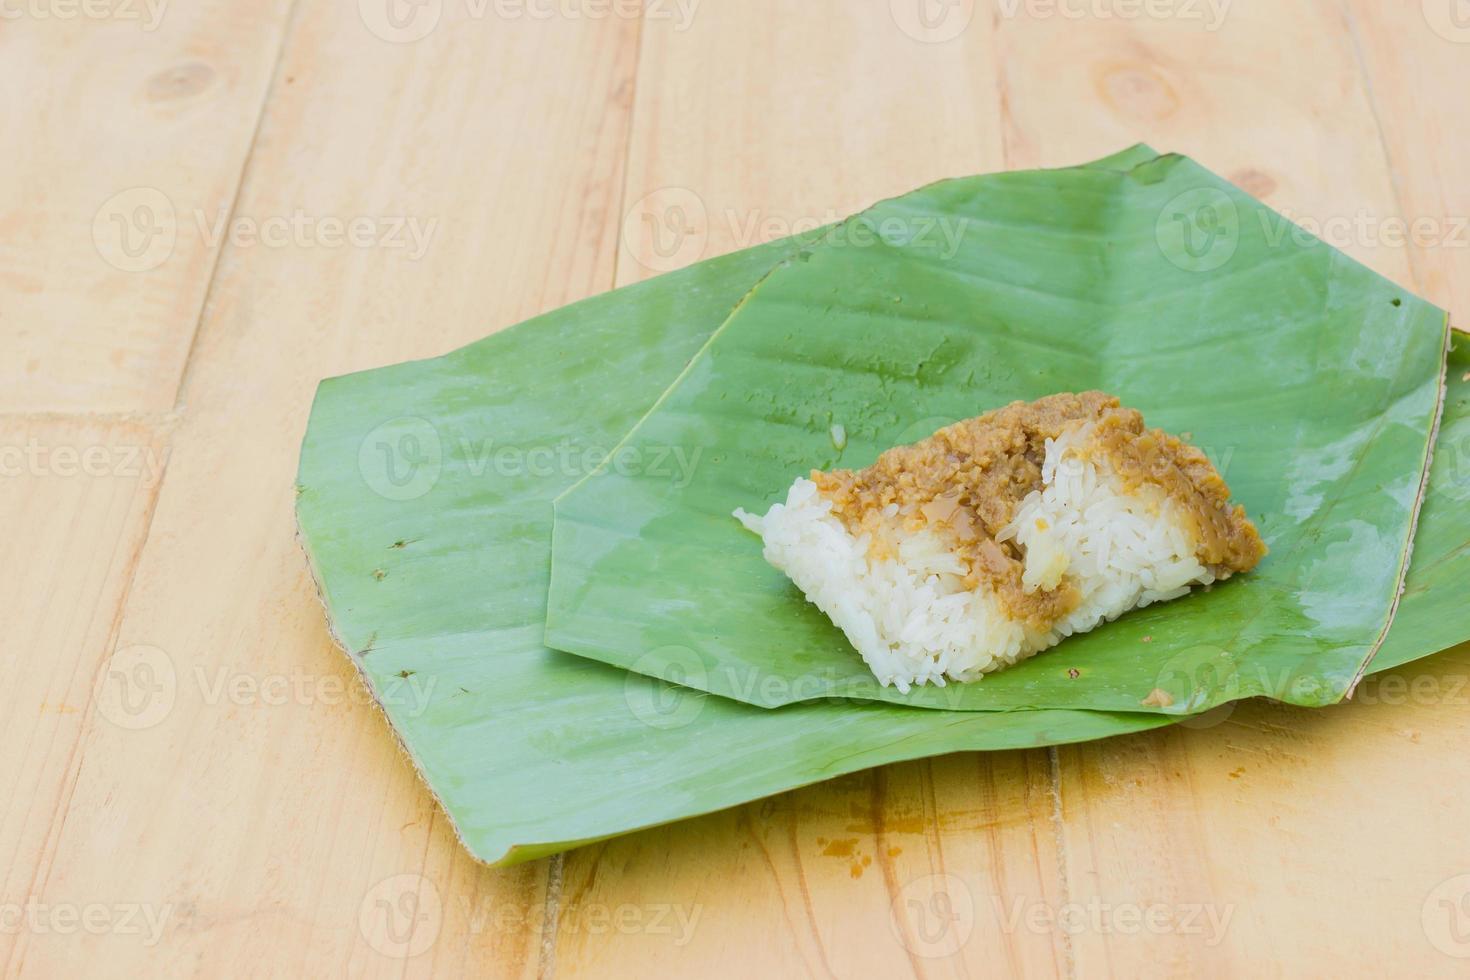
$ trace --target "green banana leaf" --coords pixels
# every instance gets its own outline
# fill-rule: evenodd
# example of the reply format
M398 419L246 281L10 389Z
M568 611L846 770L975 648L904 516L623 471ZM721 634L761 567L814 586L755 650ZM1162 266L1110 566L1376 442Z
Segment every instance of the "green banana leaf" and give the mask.
M1373 671L1389 670L1470 639L1470 605L1464 594L1470 579L1470 334L1458 331L1452 334L1444 412L1435 447L1429 483L1416 532L1411 566L1391 631L1370 665Z
M957 715L861 702L812 703L769 711L675 687L547 649L540 642L550 555L552 499L579 477L583 456L564 466L556 450L608 448L643 414L756 279L798 243L788 240L726 257L558 310L438 359L403 364L325 381L318 392L302 451L298 488L300 534L334 635L374 694L403 746L473 856L505 865L625 832L689 817L876 765L953 751L1050 745L1146 730L1174 720L1156 715L1057 711ZM1464 464L1441 450L1420 527L1446 542L1434 574L1445 581L1470 574ZM1470 609L1444 592L1418 589L1417 563L1393 634L1375 666L1391 651L1405 661L1435 652L1441 634L1470 637ZM1470 407L1463 384L1452 392L1443 438L1470 455ZM1433 622L1436 646L1419 642ZM1470 364L1462 355L1455 380Z
M1273 211L1191 161L1169 154L1122 169L1080 168L992 175L942 182L863 212L774 271L749 295L607 463L557 501L546 639L549 646L767 708L833 695L963 711L1062 708L1190 714L1257 694L1311 707L1337 702L1351 690L1386 633L1405 570L1441 404L1447 316L1324 243L1287 234ZM865 467L883 450L938 426L1015 400L1096 388L1115 393L1155 425L1188 434L1213 456L1273 550L1256 571L1187 598L1141 610L982 681L901 691L879 685L838 629L762 556L760 542L729 515L738 507L761 513L811 468Z

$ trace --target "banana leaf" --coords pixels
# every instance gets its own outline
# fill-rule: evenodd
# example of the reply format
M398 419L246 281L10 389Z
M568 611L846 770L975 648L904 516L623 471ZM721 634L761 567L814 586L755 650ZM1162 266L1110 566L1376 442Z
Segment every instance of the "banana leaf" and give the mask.
M1452 335L1444 413L1435 447L1429 482L1415 535L1413 558L1399 607L1389 634L1370 665L1372 671L1388 670L1421 658L1432 652L1454 646L1470 638L1470 603L1465 600L1466 583L1470 581L1470 334L1456 330Z
M1130 166L998 174L942 182L870 209L787 261L757 286L605 464L557 501L546 639L549 646L766 708L834 695L961 711L1060 708L1190 714L1258 694L1313 707L1346 697L1386 634L1407 565L1443 391L1447 315L1322 242L1284 233L1279 215L1183 156L1166 154ZM761 513L810 469L868 466L884 448L912 440L915 421L965 418L1018 399L1099 388L1118 395L1155 425L1191 435L1215 460L1272 549L1257 570L1175 602L1154 605L978 682L900 690L879 685L839 630L762 556L760 542L729 515L738 507Z
M785 241L728 256L547 314L441 358L330 379L320 386L304 441L297 486L300 533L335 638L358 671L470 853L487 863L510 864L606 837L708 812L875 765L953 751L1034 747L1147 730L1174 720L1156 715L1061 711L955 714L860 702L820 702L768 711L658 682L545 648L540 640L550 559L552 499L579 477L585 457L561 466L556 449L609 447L643 414L756 279L800 242ZM1459 463L1443 450L1438 456L1421 526L1443 543L1434 581L1463 580L1469 569L1464 458L1470 458L1470 407L1463 384L1452 391L1442 440L1460 447ZM1438 650L1441 636L1470 637L1470 610L1452 594L1418 588L1417 563L1393 635L1381 654L1413 659ZM530 453L550 447L552 466L530 464ZM1470 364L1461 354L1455 381Z

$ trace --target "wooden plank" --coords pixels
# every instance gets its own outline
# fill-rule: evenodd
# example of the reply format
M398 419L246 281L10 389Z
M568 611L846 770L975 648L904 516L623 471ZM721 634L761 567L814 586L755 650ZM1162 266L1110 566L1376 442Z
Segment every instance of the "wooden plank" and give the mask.
M568 853L557 941L557 974L570 977L651 974L782 976L1053 976L1067 972L1064 937L1025 926L1035 909L1059 907L1063 901L1055 849L1050 767L1046 752L957 755L876 769L695 820Z
M1065 973L1066 948L1058 936L1008 926L995 909L1060 901L1048 754L1041 751L955 757L887 768L567 854L556 950L557 973L571 977L659 974L778 976L990 976L1000 963L1011 972L1041 977ZM990 20L978 14L955 34L941 18L925 29L901 3L892 14L882 3L858 16L837 0L791 5L766 2L703 4L687 26L651 19L644 25L618 280L635 281L671 267L826 223L878 200L939 178L1003 168ZM625 928L597 928L624 908Z
M1361 59L1386 151L1394 170L1400 206L1400 225L1379 229L1379 234L1403 238L1412 266L1416 286L1421 293L1451 311L1453 324L1463 329L1470 325L1470 187L1463 178L1463 161L1470 158L1470 137L1441 95L1464 90L1470 79L1470 27L1452 17L1459 9L1452 0L1430 0L1421 5L1422 18L1361 0L1349 0L1345 6L1356 52Z
M1253 703L1178 729L1058 750L1066 878L1079 929L1069 937L1078 975L1449 975L1457 964L1429 938L1461 905L1454 876L1470 866L1456 835L1464 815L1450 788L1465 780L1455 747L1464 737L1464 711L1452 695L1464 679L1464 649L1399 672L1431 693L1422 698L1372 697L1377 681L1365 686L1357 704L1316 712ZM1392 34L1378 8L1355 25L1333 4L1291 6L1239 2L1217 32L1176 20L1090 23L1085 42L1053 21L1009 21L1000 30L1007 67L1008 131L1014 164L1058 163L1137 139L1190 153L1385 275L1447 301L1454 286L1416 280L1416 271L1454 260L1405 247L1384 231L1420 215L1454 214L1448 186L1393 176L1393 144L1420 146L1411 121L1430 117L1436 103L1413 105L1426 91L1451 89L1446 73L1365 85L1353 39L1374 38L1369 62L1390 73L1410 63L1428 63L1429 33L1411 16ZM1430 156L1413 164L1422 175L1449 172L1454 156ZM1379 122L1401 131L1384 145ZM1435 50L1441 67L1454 52Z
M293 535L292 490L298 444L317 379L359 367L436 353L541 309L608 287L633 64L637 23L623 19L504 20L447 3L427 37L399 43L373 36L354 5L321 0L300 5L236 213L259 223L298 212L387 234L402 217L435 224L422 254L372 234L370 247L291 240L279 248L239 241L226 244L188 373L171 465L118 633L118 644L155 647L174 680L154 724L134 731L99 722L90 727L75 794L36 891L51 906L137 902L163 923L156 946L122 934L22 934L16 961L34 975L139 974L271 975L536 974L542 953L547 864L498 873L476 866L456 841L331 643Z
M646 20L637 86L636 129L628 167L618 281L628 283L705 258L821 226L882 199L941 178L1003 168L989 20L955 3L927 29L902 0L856 14L850 4L829 0L796 4L760 2L697 4L687 22L673 13L674 4L660 5L669 15Z
M25 3L9 5L0 27L0 90L6 94L6 150L0 157L0 287L6 300L0 323L0 412L42 411L157 412L170 410L219 249L205 231L232 202L280 46L290 0L250 3L108 2L82 4Z
M1164 17L1136 16L1077 21L1058 15L1034 17L1024 11L1048 7L1020 2L1016 16L999 18L999 46L1004 67L1008 165L1015 167L1067 165L1143 141L1162 152L1182 152L1222 175L1385 276L1407 284L1412 279L1408 255L1378 235L1359 231L1359 214L1372 226L1399 216L1389 166L1345 21L1331 0L1285 5L1268 0L1233 0L1216 21L1211 3L1159 0Z
M93 686L110 684L107 666L128 581L144 540L166 454L166 441L149 426L127 422L0 420L0 513L8 560L0 565L0 591L9 614L0 641L6 679L0 690L0 784L7 788L0 810L0 901L6 910L5 928L0 930L0 975L18 967L13 956L18 939L17 915L31 916L28 906L44 868L44 857L67 809Z
M1470 730L1465 707L1470 698L1470 648L1462 647L1367 681L1352 704L1315 711L1253 702L1181 728L1061 750L1067 855L1074 902L1098 910L1074 943L1080 975L1259 975L1268 949L1271 975L1463 976L1470 843L1464 836L1466 767L1461 749ZM1134 914L1153 915L1158 928L1119 925Z

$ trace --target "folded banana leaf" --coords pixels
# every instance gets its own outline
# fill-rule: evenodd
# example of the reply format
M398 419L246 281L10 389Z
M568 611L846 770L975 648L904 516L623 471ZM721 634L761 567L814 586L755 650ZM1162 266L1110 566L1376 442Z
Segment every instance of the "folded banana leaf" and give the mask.
M558 310L445 356L327 380L318 392L303 445L297 491L300 533L333 633L382 707L395 733L473 856L490 863L515 863L586 842L711 811L874 765L947 752L1059 744L1155 728L1175 720L1157 715L1063 711L951 714L862 702L819 702L771 711L697 693L545 648L541 643L554 500L643 414L756 280L800 242L785 241L742 252ZM1435 541L1432 581L1463 581L1470 569L1466 458L1470 460L1470 404L1461 378L1470 360L1458 353L1442 442L1457 449L1439 453L1421 523L1421 558ZM1428 590L1416 564L1393 633L1374 666L1418 658L1470 635L1470 608L1444 589Z
M1452 332L1444 413L1435 446L1430 478L1416 531L1412 561L1402 598L1390 632L1369 666L1372 671L1387 670L1419 659L1434 651L1449 648L1470 638L1470 603L1465 600L1466 583L1470 581L1470 333Z
M1384 638L1402 585L1443 391L1447 315L1322 242L1281 233L1284 218L1184 157L1168 154L1122 169L1087 167L948 180L876 206L777 268L751 293L604 466L557 501L546 639L551 647L768 708L832 695L963 711L1049 708L1196 713L1251 695L1319 707L1345 697ZM1187 598L1150 607L977 682L900 690L878 684L841 632L763 557L760 542L729 515L738 507L762 513L812 468L865 467L885 448L913 440L916 421L966 418L1015 400L1089 389L1105 389L1171 432L1188 432L1215 460L1272 549L1258 569ZM686 461L680 468L630 464L663 456Z

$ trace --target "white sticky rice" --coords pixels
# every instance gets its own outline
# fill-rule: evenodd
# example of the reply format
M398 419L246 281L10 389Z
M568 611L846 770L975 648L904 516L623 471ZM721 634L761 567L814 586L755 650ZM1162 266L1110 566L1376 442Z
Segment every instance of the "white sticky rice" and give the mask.
M1024 498L999 540L1014 540L1024 554L1023 587L1028 591L1056 588L1065 578L1082 593L1079 605L1049 630L1039 631L1009 617L987 584L970 591L963 586L964 567L939 533L903 530L897 505L890 505L888 516L895 520L896 557L871 557L869 535L852 536L810 479L796 479L785 499L760 517L737 509L734 516L763 539L765 559L783 572L841 629L880 682L906 692L911 685L971 680L1008 666L1135 608L1185 595L1192 585L1212 583L1216 576L1196 559L1197 542L1178 505L1152 483L1127 493L1104 455L1085 452L1093 430L1090 423L1076 425L1046 443L1041 488Z

